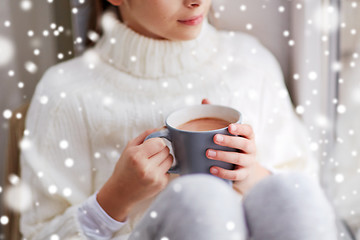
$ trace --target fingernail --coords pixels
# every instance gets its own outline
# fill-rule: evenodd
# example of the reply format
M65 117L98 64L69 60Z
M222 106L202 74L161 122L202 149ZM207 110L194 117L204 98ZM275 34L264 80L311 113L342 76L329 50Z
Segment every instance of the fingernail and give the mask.
M211 157L215 157L216 156L216 152L213 150L208 150L208 156Z
M235 124L230 124L230 126L229 127L231 131L235 131L237 128Z
M224 140L223 136L219 135L215 135L217 136L215 138L217 142L222 142Z
M216 173L217 175L219 171L217 171L219 170L215 168L211 168L210 171L211 173L216 175Z

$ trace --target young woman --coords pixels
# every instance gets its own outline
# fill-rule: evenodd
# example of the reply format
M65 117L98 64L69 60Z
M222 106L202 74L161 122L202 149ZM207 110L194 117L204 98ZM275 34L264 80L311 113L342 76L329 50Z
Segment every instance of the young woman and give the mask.
M316 161L310 157L305 131L293 111L278 64L272 55L254 38L245 34L217 31L206 21L212 0L132 0L109 0L119 11L122 21L111 15L107 15L102 19L104 33L100 41L82 56L53 67L48 70L38 85L29 110L26 124L27 132L22 149L22 179L31 185L33 205L21 217L21 231L27 239L48 239L55 236L61 239L78 238L107 239L111 238L128 239L129 235L134 239L244 239L247 235L256 236L263 227L249 225L253 230L247 229L239 196L248 194L249 204L259 202L250 212L263 219L267 215L266 211L261 212L264 198L281 206L287 202L276 198L284 195L288 202L294 202L292 196L316 195L319 190L294 193L288 187L298 184L312 188L297 177L289 179L276 176L268 177L276 169L295 170L316 174ZM177 178L172 185L167 187L172 178L167 172L173 160L168 148L161 139L153 139L143 142L146 136L162 125L167 114L174 110L187 105L199 104L204 99L209 99L212 103L231 106L242 111L246 124L233 124L229 126L230 132L238 137L215 135L214 143L239 149L241 153L207 150L207 158L235 163L237 167L231 171L214 167L209 171L218 178L207 176L190 176ZM310 232L310 228L301 228L290 233L303 232L316 239L324 239L320 228L332 226L332 215L325 200L321 194L313 201L302 201L302 207L308 208L321 206L319 211L325 214L327 218L317 231ZM220 182L219 178L232 180L239 195ZM279 239L280 230L272 238L268 234L264 239ZM277 221L281 226L287 222L287 217L280 214L285 219ZM312 228L314 224L305 217L307 224ZM300 210L296 204L291 215ZM292 184L286 187L282 187L285 180ZM274 207L271 211L284 212ZM331 239L331 230L326 239ZM152 202L151 209L144 215ZM137 224L142 217L142 223Z

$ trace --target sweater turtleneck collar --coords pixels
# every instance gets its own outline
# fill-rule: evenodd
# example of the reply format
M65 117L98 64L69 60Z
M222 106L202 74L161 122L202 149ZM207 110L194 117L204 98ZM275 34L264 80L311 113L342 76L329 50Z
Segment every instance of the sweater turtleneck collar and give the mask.
M218 38L216 30L206 21L203 22L202 30L196 39L187 41L179 41L159 40L146 37L135 32L119 21L112 15L108 14L104 16L102 21L103 25L104 35L95 47L102 58L120 70L132 75L145 78L156 78L176 76L182 73L191 71L206 63L217 50Z

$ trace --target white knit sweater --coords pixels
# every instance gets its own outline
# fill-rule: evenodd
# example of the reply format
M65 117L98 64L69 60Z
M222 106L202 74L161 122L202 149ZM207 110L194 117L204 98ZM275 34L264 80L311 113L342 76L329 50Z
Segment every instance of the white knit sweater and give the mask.
M77 216L77 208L105 183L111 174L114 166L127 142L145 130L162 126L165 118L171 111L187 105L200 104L202 98L208 98L212 103L234 107L243 113L244 122L251 124L255 130L258 152L258 162L276 169L289 169L317 173L317 164L310 156L306 131L294 113L277 60L255 39L244 33L222 32L205 23L199 37L195 40L180 42L150 39L137 34L113 18L108 16L106 23L105 34L94 49L89 50L82 56L55 66L48 70L39 83L31 103L26 122L27 133L21 145L23 149L21 158L22 180L31 186L33 205L21 216L21 231L27 239L48 239L53 233L63 239L84 237ZM150 203L145 201L137 206L126 224L115 234L117 239L125 239Z

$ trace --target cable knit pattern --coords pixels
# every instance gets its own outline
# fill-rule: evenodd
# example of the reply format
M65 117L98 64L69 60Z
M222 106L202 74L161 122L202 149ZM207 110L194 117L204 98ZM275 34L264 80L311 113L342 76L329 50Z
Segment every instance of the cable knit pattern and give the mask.
M259 163L278 169L306 171L313 173L317 171L316 162L310 156L306 132L294 112L282 78L278 64L272 55L254 38L243 33L223 32L216 30L205 21L200 37L192 41L178 42L151 39L141 36L114 19L108 16L104 35L95 48L89 50L82 56L55 66L48 70L39 83L31 103L26 122L27 134L23 141L21 158L22 178L30 187L33 193L31 208L22 214L21 223L22 232L27 239L48 239L53 234L57 234L61 239L84 238L78 221L75 209L95 192L99 190L109 177L127 142L145 130L162 126L167 115L174 110L189 105L200 104L202 98L209 98L212 103L234 107L242 112L245 122L253 126L256 137ZM140 203L134 208L127 223L114 233L114 239L126 239L151 202L149 200Z

